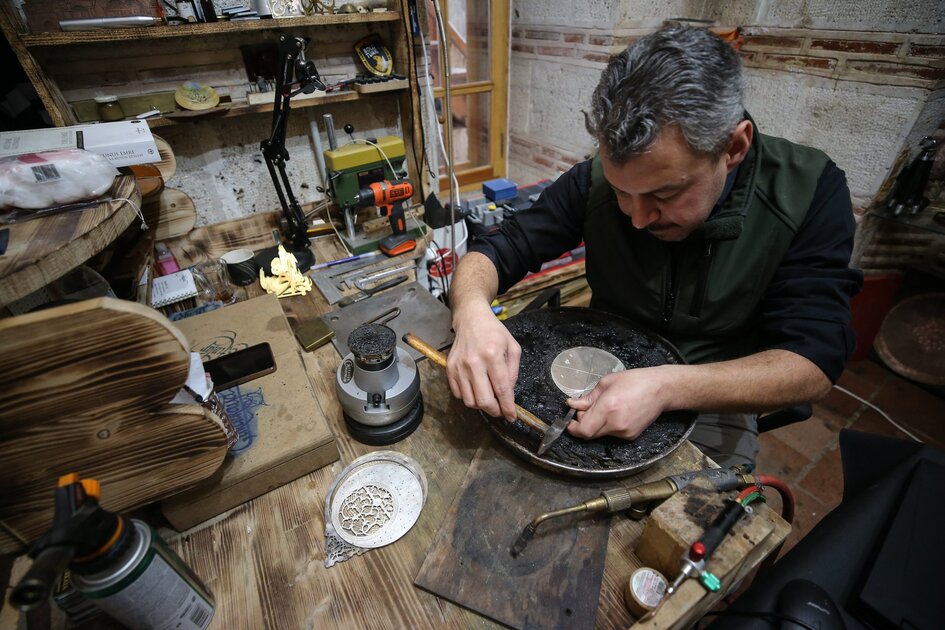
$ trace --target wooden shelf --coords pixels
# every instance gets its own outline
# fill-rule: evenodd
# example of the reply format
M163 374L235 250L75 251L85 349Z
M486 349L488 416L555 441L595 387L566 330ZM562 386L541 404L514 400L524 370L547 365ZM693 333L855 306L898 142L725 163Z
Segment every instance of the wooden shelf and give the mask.
M104 249L136 218L136 206L140 205L140 195L133 175L118 175L109 194L112 200L127 199L132 201L104 201L95 206L79 211L64 212L10 225L9 246L5 255L0 258L0 304L6 304L23 297L59 278Z
M186 111L176 112L168 116L156 117L148 119L149 127L153 129L189 122L195 122L206 119L225 118L250 114L272 112L274 103L250 104L237 103L202 111ZM292 100L290 104L291 109L295 110L337 103L354 101L364 98L370 98L386 92L376 92L368 94L362 94L351 90L327 95L321 97L301 100ZM406 88L401 88L397 90L389 90L385 93L393 94Z
M163 39L179 37L200 36L255 31L289 29L298 27L327 26L400 21L400 13L396 11L388 11L379 13L323 15L319 16L253 20L246 21L207 23L170 26L137 27L129 28L35 34L22 34L21 39L26 48L50 46L59 46L88 43L117 42L146 39Z

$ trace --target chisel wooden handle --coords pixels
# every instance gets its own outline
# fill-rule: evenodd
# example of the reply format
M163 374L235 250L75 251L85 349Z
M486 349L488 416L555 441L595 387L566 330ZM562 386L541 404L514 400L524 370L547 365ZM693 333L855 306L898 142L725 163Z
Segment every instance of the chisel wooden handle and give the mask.
M447 360L446 356L412 333L406 333L403 338L404 342L419 352L442 368L446 369ZM533 414L517 404L515 404L516 417L525 424L543 434L549 429L548 425Z

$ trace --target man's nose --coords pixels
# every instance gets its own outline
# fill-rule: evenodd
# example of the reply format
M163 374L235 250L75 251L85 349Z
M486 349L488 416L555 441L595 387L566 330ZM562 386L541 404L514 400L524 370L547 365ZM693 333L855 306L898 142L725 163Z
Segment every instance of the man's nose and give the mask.
M622 211L629 216L634 227L638 229L644 229L651 224L657 221L660 216L660 211L653 201L644 196L628 196L621 200L620 206Z

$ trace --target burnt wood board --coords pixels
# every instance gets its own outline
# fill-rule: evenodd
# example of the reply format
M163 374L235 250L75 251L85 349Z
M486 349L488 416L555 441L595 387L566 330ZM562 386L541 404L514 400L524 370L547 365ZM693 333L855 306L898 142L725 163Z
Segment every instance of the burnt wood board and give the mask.
M539 513L580 503L600 494L600 488L590 484L569 482L514 461L508 452L497 449L493 440L487 440L477 453L415 580L416 586L514 628L594 628L609 534L609 518L584 514L545 521L517 559L511 556L509 550L527 523Z

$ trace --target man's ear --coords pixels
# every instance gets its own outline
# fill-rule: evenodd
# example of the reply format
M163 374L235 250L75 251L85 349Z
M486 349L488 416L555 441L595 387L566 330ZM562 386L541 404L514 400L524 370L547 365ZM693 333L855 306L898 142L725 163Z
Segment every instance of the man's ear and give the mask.
M727 171L730 171L737 167L746 157L751 145L754 131L752 122L746 119L740 122L731 134L729 145L724 156Z

